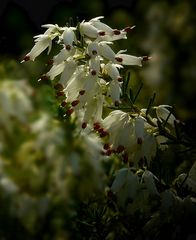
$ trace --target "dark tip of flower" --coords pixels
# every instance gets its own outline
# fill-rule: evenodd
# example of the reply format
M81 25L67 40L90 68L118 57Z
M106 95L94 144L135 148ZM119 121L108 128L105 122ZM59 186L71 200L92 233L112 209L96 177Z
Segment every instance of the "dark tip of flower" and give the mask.
M65 96L65 93L63 91L59 91L58 93L57 91L57 97Z
M84 95L85 94L85 90L83 90L79 91L80 96L81 95Z
M117 148L116 152L119 153L123 152L125 148L123 145L119 145Z
M66 115L70 116L74 111L74 109L73 108L69 108L66 112Z
M107 136L108 134L108 132L107 132L103 130L104 131L98 132L101 134L99 134L101 138Z
M67 104L66 100L65 102L64 100L61 104L62 107L65 107Z
M54 89L61 91L64 89L62 84L58 83L54 85Z
M119 101L115 101L114 104L117 108L120 104Z
M69 50L67 51L71 50L71 46L69 45L65 45L66 50Z
M79 100L76 100L71 103L71 104L73 107L79 104Z
M124 81L122 80L124 79L120 76L116 79L120 82Z
M49 59L47 63L48 65L52 65L54 62L54 60L53 59Z
M99 130L101 128L100 123L96 122L93 124L94 131L95 130Z
M107 143L105 143L103 147L106 151L107 150L110 148L110 145Z
M46 75L42 75L40 79L43 81L49 80L49 77Z
M128 32L127 33L132 31L136 26L135 25L131 27L129 26L123 29L124 32Z
M30 60L30 56L26 55L23 59L24 62L25 60L25 62Z
M109 148L106 152L106 155L109 156L111 155L113 151L110 149Z
M115 35L120 35L121 33L121 31L117 29L114 29L113 32Z
M147 61L151 59L153 57L143 56L142 59L143 61Z
M123 60L123 59L119 57L115 57L115 60L119 62L122 62Z
M93 50L92 53L93 55L97 55L97 51L95 50Z
M143 142L142 138L137 138L137 144L141 145Z
M97 73L95 70L91 70L91 75L95 76Z
M129 154L125 153L121 156L123 157L123 161L124 163L128 163L129 158L128 160L128 155Z
M97 33L101 36L105 36L105 32L103 31L101 31Z
M84 130L87 126L87 123L85 122L82 123L82 127Z

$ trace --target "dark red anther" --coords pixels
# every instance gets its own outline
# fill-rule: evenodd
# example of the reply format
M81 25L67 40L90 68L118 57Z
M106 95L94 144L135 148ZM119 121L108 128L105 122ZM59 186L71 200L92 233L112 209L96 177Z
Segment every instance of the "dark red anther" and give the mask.
M105 143L103 147L106 151L107 150L110 148L110 145L107 143Z
M119 101L115 101L114 104L117 108L120 104Z
M106 155L109 156L113 153L112 149L108 149L106 152Z
M108 132L107 132L103 130L104 131L98 132L101 134L99 134L101 138L107 136L108 134Z
M74 111L74 109L73 108L69 108L66 112L66 113L69 117Z
M54 62L54 60L53 59L49 59L47 63L48 65L52 65Z
M62 91L64 89L62 84L58 83L54 85L54 89L59 90L57 91Z
M41 78L42 81L46 81L50 79L49 78L47 75L42 75Z
M93 55L97 55L97 51L95 50L93 50L92 53Z
M71 103L71 104L73 107L79 104L79 100L76 100Z
M66 50L69 50L67 51L71 50L71 46L69 45L65 45Z
M132 31L136 26L135 25L131 27L129 26L123 29L124 32L128 32L127 33Z
M26 55L23 59L25 62L30 60L30 56Z
M125 164L128 163L129 158L128 160L128 155L129 154L125 153L121 156L123 157L123 161Z
M119 153L123 152L125 148L123 145L119 145L117 148L116 152Z
M91 70L91 75L95 76L97 73L95 70Z
M121 31L117 29L114 29L113 32L115 35L120 35L121 33Z
M151 57L145 56L143 56L142 59L143 61L147 61L151 59Z
M65 102L64 100L61 104L62 107L65 107L67 104L66 100Z
M103 31L101 31L97 33L101 36L105 36L105 32Z
M84 95L85 94L85 90L83 90L79 91L80 96L81 95Z
M65 93L63 91L59 91L58 93L57 91L57 97L65 96Z
M96 122L93 124L94 131L95 130L99 130L101 126L100 127L100 123Z
M84 130L87 126L87 123L85 122L82 123L82 127Z
M137 137L137 144L141 145L143 143L143 139L139 137L138 139Z
M124 79L120 76L116 79L120 82L124 81L122 80Z
M119 57L115 57L115 60L119 62L122 62L123 60L123 59Z

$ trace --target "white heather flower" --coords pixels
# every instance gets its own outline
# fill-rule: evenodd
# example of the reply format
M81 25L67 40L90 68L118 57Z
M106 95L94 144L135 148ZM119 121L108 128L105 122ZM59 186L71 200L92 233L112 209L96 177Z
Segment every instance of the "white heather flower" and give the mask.
M102 120L103 103L104 99L102 94L99 94L99 95L92 98L88 101L86 106L85 107L85 111L83 121L83 123L87 123L91 120L94 123L99 122L99 124Z
M108 60L109 60L113 62L115 59L115 54L113 50L112 49L108 44L112 44L113 43L102 41L104 42L100 42L99 45L99 53L100 55Z
M129 120L130 119L128 114L123 112L119 110L114 110L104 119L102 124L103 124L104 129L109 133L109 140L110 144L114 145L115 148L118 145L124 145L128 138L124 136L124 134L128 133L128 131L124 131L122 132L121 133L122 129L127 129ZM119 139L119 135L121 134L124 133L122 138L121 136ZM119 143L122 139L123 143Z
M76 41L76 37L72 27L65 27L64 31L62 35L63 41L65 45L67 50L68 50L72 49L70 48L73 47L73 43Z
M155 157L156 153L157 145L155 137L151 134L145 131L143 138L142 144L138 144L138 140L137 138L137 143L134 150L131 154L131 158L136 165L137 165L140 160L142 159L142 160L146 159L147 161L148 166L153 157Z
M65 64L65 66L60 78L60 81L59 81L62 85L66 86L71 77L75 71L77 67L77 63L75 61L71 60L69 62L68 60Z
M117 64L111 63L110 62L108 63L104 66L104 71L106 71L106 72L113 80L117 80L121 78L119 72L118 68L122 67L122 66Z
M34 61L36 57L40 55L44 50L48 48L48 54L50 53L52 45L52 40L59 34L47 35L43 34L43 35L34 36L38 38L35 40L35 44L34 46L29 53L25 56L24 61L25 59Z
M117 104L121 102L120 100L120 96L122 91L121 92L121 87L119 81L115 80L112 80L109 84L108 91L108 95L111 96L112 99L115 104Z
M82 64L81 66L79 66L73 74L68 83L64 91L65 91L67 99L66 100L67 102L71 102L77 99L79 95L79 92L84 89L84 83L86 76L85 68Z
M48 35L59 31L63 29L56 24L55 25L53 24L45 24L41 26L44 28L48 28L47 29L44 33L46 35Z
M113 29L104 23L103 23L98 19L105 18L102 16L98 17L97 17L90 20L89 23L90 23L96 28L100 31L103 31L107 33L107 34L111 34L113 33Z
M97 55L97 57L93 58L92 57L89 61L89 68L92 75L98 75L100 68L100 59Z
M157 107L155 107L156 111L156 113L158 120L162 122L167 120L167 124L168 123L173 126L174 126L174 122L176 119L174 115L170 113L170 111L166 108L171 108L171 106L167 105L161 105Z
M159 195L159 194L156 187L154 180L155 179L157 179L158 180L154 174L148 170L145 170L142 176L142 180L146 186L151 196L152 195Z
M126 54L116 54L115 59L117 63L124 65L135 65L142 66L142 62L143 58L142 57L138 57Z
M46 75L48 77L52 80L58 75L62 73L66 65L66 62L63 62L57 65L53 65L51 69L50 70Z
M87 54L88 54L92 57L90 58L97 56L99 53L99 46L97 42L93 41L94 42L90 42L87 47Z
M87 22L82 21L84 22L80 23L80 31L81 35L85 35L90 38L97 38L98 34L98 32L97 28L94 27L91 23Z
M75 49L73 49L70 51L69 51L65 48L63 48L56 56L55 55L53 59L54 63L52 64L57 65L61 63L67 59L71 56L74 55L75 51Z
M145 118L144 118L140 116L139 116L135 118L135 133L137 140L138 144L142 144L144 137L144 125L146 121Z

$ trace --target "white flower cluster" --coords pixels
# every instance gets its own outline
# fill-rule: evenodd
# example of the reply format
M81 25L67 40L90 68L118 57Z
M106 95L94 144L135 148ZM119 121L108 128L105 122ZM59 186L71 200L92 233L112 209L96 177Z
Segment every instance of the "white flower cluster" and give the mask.
M52 66L48 72L42 76L40 80L50 79L54 84L54 86L57 91L57 95L61 101L61 105L65 110L65 115L71 115L73 112L77 116L83 129L88 128L87 125L94 129L104 140L104 154L109 155L113 153L121 154L125 162L132 161L137 164L141 159L148 162L156 155L157 142L154 136L157 132L157 118L161 122L166 120L173 125L174 117L164 105L156 108L156 119L152 119L153 124L151 126L146 120L144 110L139 113L132 116L120 110L114 110L109 115L104 118L103 113L103 107L108 105L117 107L121 104L122 86L124 80L120 72L124 65L131 65L142 66L143 61L149 60L149 57L138 57L126 54L126 50L121 50L115 54L112 47L114 41L127 38L127 32L131 31L134 26L125 28L121 30L113 29L99 20L103 18L102 16L94 18L87 22L83 21L75 27L69 26L61 27L51 24L43 25L47 30L41 35L35 36L35 44L31 51L25 56L24 61L33 60L42 52L48 48L48 54L51 50L52 42L56 38L58 44L62 46L59 53L53 57L51 62ZM166 139L159 139L159 142Z

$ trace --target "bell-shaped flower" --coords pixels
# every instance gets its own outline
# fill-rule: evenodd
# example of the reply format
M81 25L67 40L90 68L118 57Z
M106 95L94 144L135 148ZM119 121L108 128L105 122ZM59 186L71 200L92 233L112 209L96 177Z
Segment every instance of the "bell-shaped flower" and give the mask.
M109 134L109 141L110 145L115 145L115 147L118 145L120 145L120 143L118 139L118 137L122 130L123 126L125 126L125 122L126 124L129 120L129 116L128 114L123 112L119 110L114 110L104 119L102 124L104 128ZM127 142L127 137L126 140ZM124 145L124 142L123 143ZM122 146L122 143L121 144Z
M116 54L115 59L117 64L118 63L124 65L133 65L142 66L143 57L142 59L142 57L138 57L126 54L122 54L120 53L121 54Z
M52 80L57 76L62 73L66 65L66 62L63 62L57 65L53 65L52 67L46 75L48 77Z
M145 170L143 174L142 175L142 181L145 185L150 195L159 195L157 188L155 184L155 179L158 180L154 174L148 170Z
M68 102L72 102L77 99L80 93L80 91L84 91L85 92L84 88L84 84L86 76L85 68L84 65L80 65L73 74L71 78L70 78L68 83L64 91L66 95L67 99L65 100Z
M84 22L80 23L80 32L83 37L84 35L90 38L97 38L98 34L98 31L96 27L94 27L91 23L83 21Z
M73 43L76 41L76 37L74 31L72 30L76 28L69 27L65 27L64 31L62 35L63 41L67 50L69 51L73 47Z
M121 89L121 85L119 81L117 80L112 80L109 84L108 91L108 95L111 96L112 100L115 105L117 105L121 102L120 100L120 96L122 91Z
M137 139L137 143L140 144L142 144L144 139L144 132L145 134L144 126L146 121L145 118L141 117L143 116L139 116L135 118L135 134Z
M89 61L89 68L92 75L98 75L98 74L100 70L100 59L98 56L94 58L91 58Z
M89 42L87 48L87 54L92 58L98 55L99 53L99 46L97 42L93 41L94 42Z
M174 121L176 120L175 116L166 108L171 108L171 106L167 105L161 105L157 107L155 107L156 111L156 113L157 117L160 122L164 122L167 121L167 123L173 126L174 126Z
M71 61L67 61L65 65L64 69L61 75L60 80L59 82L64 86L66 86L71 77L75 71L77 67L77 63L73 60L69 60Z
M97 123L97 122L101 123L102 119L103 104L104 98L102 94L97 94L99 95L95 96L88 101L85 107L85 111L83 120L84 121L82 122L87 124L90 120L93 123Z
M57 34L49 35L43 35L45 34L36 36L34 36L38 38L35 40L35 44L34 46L29 53L25 56L23 61L21 62L25 61L30 60L34 61L36 57L40 55L44 50L48 48L48 54L50 53L52 46L52 40L59 34L55 33Z
M99 17L97 17L90 20L89 23L91 23L91 25L92 25L100 31L103 31L107 33L107 34L111 34L113 33L113 29L104 23L103 23L99 20L105 17L101 16Z
M115 59L115 53L112 49L108 44L112 44L111 42L107 42L103 41L104 42L100 42L99 45L99 53L100 55L108 60L109 60L113 62Z
M108 64L104 65L104 70L113 80L117 80L121 79L118 68L122 68L122 66L118 64L110 63L111 62L107 63Z
M57 55L53 57L53 64L56 65L57 65L68 59L70 56L74 55L75 51L75 49L73 49L70 51L69 51L65 48L63 48Z

